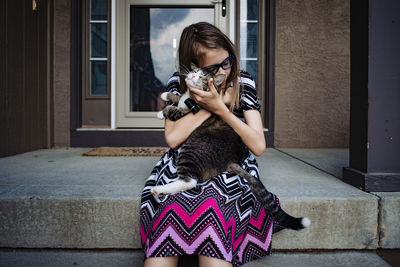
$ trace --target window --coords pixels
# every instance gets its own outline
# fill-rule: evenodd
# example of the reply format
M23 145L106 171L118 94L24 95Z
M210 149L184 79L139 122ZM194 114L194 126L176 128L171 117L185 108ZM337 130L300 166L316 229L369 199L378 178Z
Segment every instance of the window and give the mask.
M83 70L82 89L82 128L109 128L111 123L110 116L110 97L111 93L110 86L110 0L87 0L82 2L83 14L82 22L84 26L82 40L82 46L83 50L82 59Z
M108 67L109 63L108 56L108 0L90 0L90 11L89 24L90 32L89 36L90 40L89 59L90 77L89 82L89 88L87 96L108 96L109 92L108 87Z
M258 61L258 0L240 0L239 11L240 9L240 26L239 24L240 34L239 32L240 38L239 44L240 50L240 62L242 69L243 69L250 73L257 83Z

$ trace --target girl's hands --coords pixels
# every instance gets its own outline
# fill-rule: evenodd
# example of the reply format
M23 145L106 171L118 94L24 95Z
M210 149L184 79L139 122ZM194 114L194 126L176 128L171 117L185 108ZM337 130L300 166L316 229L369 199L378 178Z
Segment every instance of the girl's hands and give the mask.
M209 91L203 91L202 89L196 88L189 86L188 82L186 81L187 86L191 92L191 96L200 106L209 111L216 114L219 114L229 109L224 105L230 103L230 94L231 90L227 89L225 93L218 94L217 90L214 86L212 78L208 81Z

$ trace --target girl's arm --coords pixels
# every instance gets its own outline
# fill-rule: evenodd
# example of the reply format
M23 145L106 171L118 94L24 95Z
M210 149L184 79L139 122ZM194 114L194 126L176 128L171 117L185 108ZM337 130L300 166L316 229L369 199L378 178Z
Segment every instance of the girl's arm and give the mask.
M207 119L211 116L210 112L204 109L202 109L195 114L190 113L176 121L172 121L168 119L165 119L165 140L169 147L173 149L177 147L185 141L191 133Z
M164 131L166 143L173 149L174 149L184 142L193 131L204 122L207 118L211 116L211 113L206 110L201 109L198 113L194 114L190 113L180 119L176 121L165 119L165 127ZM180 95L181 93L179 89L179 77L177 73L174 73L167 83L167 91L174 94Z
M224 95L219 95L214 86L210 78L209 85L210 91L206 92L198 89L189 87L193 98L204 108L217 115L234 129L236 133L240 136L244 143L256 156L260 156L266 150L266 145L262 122L260 114L258 110L250 110L244 111L245 123L233 114L224 103Z
M244 111L245 123L237 117L228 109L220 111L222 112L216 115L218 115L235 130L235 132L239 135L246 146L251 150L253 154L257 156L261 156L266 149L266 145L260 112L257 110L250 110Z

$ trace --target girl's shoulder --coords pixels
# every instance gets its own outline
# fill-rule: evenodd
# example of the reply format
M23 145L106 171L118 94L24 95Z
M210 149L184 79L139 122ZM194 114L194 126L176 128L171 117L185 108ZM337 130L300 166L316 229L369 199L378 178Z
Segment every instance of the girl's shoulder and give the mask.
M180 89L180 77L178 72L175 72L169 79L167 83L166 90L164 91L172 92L172 93L180 95L182 93Z
M247 72L243 70L241 70L239 74L238 80L239 84L243 87L248 87L248 89L252 89L254 90L256 89L255 82L252 76Z
M244 70L240 70L239 74L239 78L247 78L253 80L253 78L250 73Z
M240 93L239 94L239 106L234 110L234 114L238 116L238 117L242 117L243 116L243 112L247 110L256 110L260 111L261 106L258 102L255 82L253 78L248 72L241 70L239 76Z
M179 84L180 82L180 77L178 72L175 72L169 79L167 83L168 84L172 83L176 83Z

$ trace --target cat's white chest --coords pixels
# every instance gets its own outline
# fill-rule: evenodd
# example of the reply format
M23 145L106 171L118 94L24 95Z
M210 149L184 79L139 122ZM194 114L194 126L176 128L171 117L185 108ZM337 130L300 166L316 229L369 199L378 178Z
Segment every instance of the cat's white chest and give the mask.
M189 89L186 90L188 91L184 92L186 93L182 95L178 103L178 108L182 108L187 107L185 103L183 102L187 99L191 97L190 96Z

